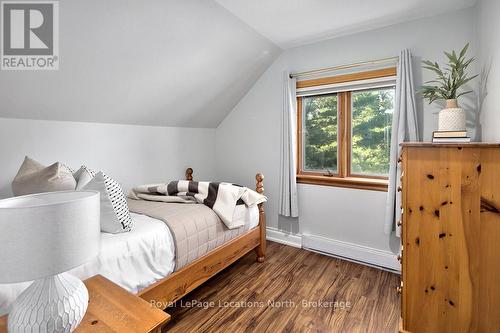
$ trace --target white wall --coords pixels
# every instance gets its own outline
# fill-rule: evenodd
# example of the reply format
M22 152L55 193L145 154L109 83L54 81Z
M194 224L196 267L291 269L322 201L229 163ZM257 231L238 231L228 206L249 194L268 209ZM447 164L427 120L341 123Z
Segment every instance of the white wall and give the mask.
M478 15L477 20L478 25L477 30L479 39L478 54L480 62L481 76L481 89L479 98L479 102L482 107L481 112L483 132L483 141L500 141L500 20L498 15L500 14L500 2L497 0L479 0L477 7L477 11Z
M195 179L211 179L215 177L214 155L215 129L209 129L160 127L67 122L10 119L0 118L0 198L10 196L11 192L10 184L23 160L24 156L27 155L46 165L60 160L76 170L82 163L95 170L102 170L121 183L126 189L139 184L168 181L174 179L183 179L186 167L193 167Z
M329 40L288 50L280 56L262 76L248 93L217 128L216 137L217 158L216 167L218 177L252 186L252 175L259 170L265 174L265 188L270 200L267 206L268 225L279 229L324 237L384 251L396 250L397 240L383 233L386 192L382 192L304 185L299 185L300 220L298 225L278 216L278 184L280 149L281 76L284 70L295 72L399 55L401 49L410 47L414 56L414 69L417 87L423 80L431 79L430 75L422 72L420 65L421 58L443 60L442 50L459 49L471 40L471 55L475 52L473 23L474 15L473 8L439 16ZM422 118L424 138L428 140L438 124L435 113L439 110L438 106L423 105L421 100L419 106ZM462 101L462 105L469 109L469 126L474 124L473 114L475 97L471 96L468 100Z

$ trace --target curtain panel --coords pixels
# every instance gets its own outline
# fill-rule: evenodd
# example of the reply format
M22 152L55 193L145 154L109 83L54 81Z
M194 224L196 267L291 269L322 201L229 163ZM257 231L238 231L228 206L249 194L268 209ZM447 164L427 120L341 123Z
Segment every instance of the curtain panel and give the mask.
M402 230L396 226L396 220L400 218L401 214L401 193L397 191L397 187L400 185L401 167L397 161L401 153L400 143L407 141L419 141L418 120L415 99L415 93L412 69L412 58L410 50L406 49L401 52L399 59L397 68L396 89L396 98L392 124L390 156L389 182L386 209L384 231L387 235L394 231L399 238Z
M297 156L297 139L296 135L297 129L297 114L296 91L296 78L290 78L290 72L283 73L282 83L283 87L282 91L281 130L281 136L280 171L279 186L280 186L279 209L279 214L288 217L298 217L298 204L297 195L296 172L297 168L296 164Z

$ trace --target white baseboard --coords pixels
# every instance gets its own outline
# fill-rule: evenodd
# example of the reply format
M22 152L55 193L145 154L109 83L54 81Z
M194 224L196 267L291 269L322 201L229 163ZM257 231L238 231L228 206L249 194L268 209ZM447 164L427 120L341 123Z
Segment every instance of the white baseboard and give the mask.
M272 227L266 227L266 239L272 241L294 247L301 248L302 246L302 237L300 234L296 234L288 233Z
M331 239L319 236L304 234L302 237L302 246L303 248L328 254L348 260L362 263L367 265L399 272L401 267L394 253L351 243Z
M321 236L306 234L305 235L288 233L273 227L266 227L266 239L289 246L306 249L347 260L352 261L371 266L399 272L401 268L395 254L389 251L385 251L360 245L327 238Z

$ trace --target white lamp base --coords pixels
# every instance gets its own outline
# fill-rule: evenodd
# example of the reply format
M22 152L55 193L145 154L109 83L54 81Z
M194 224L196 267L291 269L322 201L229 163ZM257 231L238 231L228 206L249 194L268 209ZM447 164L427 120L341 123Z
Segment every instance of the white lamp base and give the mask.
M58 333L74 331L83 318L88 306L89 296L86 288L82 281L67 273L62 273L57 275L34 281L16 300L13 305L8 317L8 333L26 333L30 332L49 333L56 332Z

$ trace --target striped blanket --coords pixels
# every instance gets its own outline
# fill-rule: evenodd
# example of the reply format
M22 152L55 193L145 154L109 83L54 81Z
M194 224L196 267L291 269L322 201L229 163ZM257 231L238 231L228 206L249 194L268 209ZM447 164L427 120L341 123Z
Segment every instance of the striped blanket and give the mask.
M135 187L129 192L129 198L139 200L186 203L197 203L206 205L214 211L229 229L234 229L242 226L242 221L233 221L234 210L238 204L244 204L249 207L268 201L266 197L248 188L233 184L221 182L203 182L180 180L171 182L164 184L159 184L143 185Z

